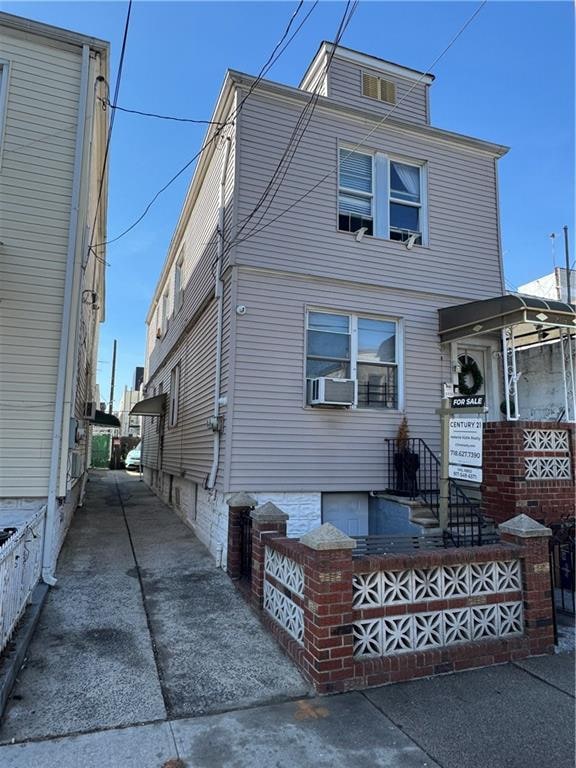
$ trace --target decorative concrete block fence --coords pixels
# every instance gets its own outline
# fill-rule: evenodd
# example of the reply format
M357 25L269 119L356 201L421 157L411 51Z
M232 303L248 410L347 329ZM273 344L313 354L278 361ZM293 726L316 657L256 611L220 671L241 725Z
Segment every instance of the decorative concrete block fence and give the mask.
M500 523L510 514L524 513L537 520L550 524L574 515L576 504L576 468L575 425L571 423L559 423L544 421L486 422L484 429L482 504L482 513Z
M411 552L403 554L353 557L355 542L330 524L324 524L297 540L285 538L287 516L271 503L252 510L252 565L251 598L254 606L262 611L263 621L320 693L342 691L494 664L554 651L553 624L548 550L549 530L523 514L500 526L501 543L481 547Z

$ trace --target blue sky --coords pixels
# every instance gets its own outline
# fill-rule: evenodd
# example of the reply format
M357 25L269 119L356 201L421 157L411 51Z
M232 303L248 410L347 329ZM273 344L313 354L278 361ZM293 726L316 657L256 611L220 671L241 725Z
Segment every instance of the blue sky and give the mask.
M572 260L576 257L574 238L574 10L571 2L501 2L491 0L432 72L437 76L430 95L433 125L508 145L512 150L500 163L500 198L505 274L511 288L549 272L553 266L549 234L571 226ZM119 106L209 120L227 67L256 74L269 56L297 2L229 2L134 2L119 102ZM113 338L118 338L116 403L144 356L144 318L193 169L189 170L163 195L140 225L108 250L107 320L101 330L99 381L104 399L108 400ZM194 125L171 123L118 113L113 134L110 171L109 236L114 237L137 217L154 194L201 146L204 130ZM366 2L359 7L341 43L420 70L426 70L480 2ZM112 45L112 83L116 74L127 2L1 2L2 10L109 40ZM321 40L333 38L345 4L321 1L301 31L267 77L296 86ZM557 239L556 264L563 265L562 238Z

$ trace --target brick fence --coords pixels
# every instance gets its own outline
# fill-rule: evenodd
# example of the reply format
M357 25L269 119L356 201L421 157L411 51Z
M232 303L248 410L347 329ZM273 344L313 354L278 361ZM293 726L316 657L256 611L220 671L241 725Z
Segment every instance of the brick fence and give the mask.
M252 603L261 612L264 622L319 693L337 692L493 664L553 652L553 623L547 538L551 531L522 514L500 527L501 543L482 547L412 552L404 554L353 557L354 541L329 524L323 525L298 540L285 538L287 516L271 504L253 510Z
M575 478L576 472L575 425L571 423L563 423L532 421L487 422L484 427L482 507L483 514L501 523L507 516L523 513L546 524L558 523L562 518L574 515L576 492Z

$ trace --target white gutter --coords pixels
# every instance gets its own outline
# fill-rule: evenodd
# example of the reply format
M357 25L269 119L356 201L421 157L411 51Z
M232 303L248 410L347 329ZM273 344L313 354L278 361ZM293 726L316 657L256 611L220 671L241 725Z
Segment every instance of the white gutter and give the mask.
M213 438L213 460L207 483L207 489L214 489L218 469L220 445L220 427L219 423L220 407L221 368L223 320L223 291L222 268L224 245L225 199L225 185L231 144L231 140L228 136L225 140L225 147L220 184L218 222L219 236L215 280L215 296L217 303L217 324L214 396L213 419L211 425L214 431Z
M69 348L73 285L80 201L81 179L87 106L90 57L90 49L88 45L83 45L78 120L76 134L76 143L71 200L72 202L68 238L63 306L54 417L51 446L51 456L44 541L42 557L42 580L52 587L56 582L54 575L55 563L53 559L57 521L57 497L60 455L63 433L64 392L66 381L66 365Z

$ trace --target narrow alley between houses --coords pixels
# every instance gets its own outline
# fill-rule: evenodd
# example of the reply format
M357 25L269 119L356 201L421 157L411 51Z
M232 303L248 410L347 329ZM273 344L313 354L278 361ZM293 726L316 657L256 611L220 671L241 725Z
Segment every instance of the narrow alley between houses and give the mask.
M196 537L135 475L104 471L91 473L85 506L77 511L59 560L57 585L50 592L24 666L11 696L0 731L1 743L50 737L228 710L304 696L309 690L297 671L268 634Z

